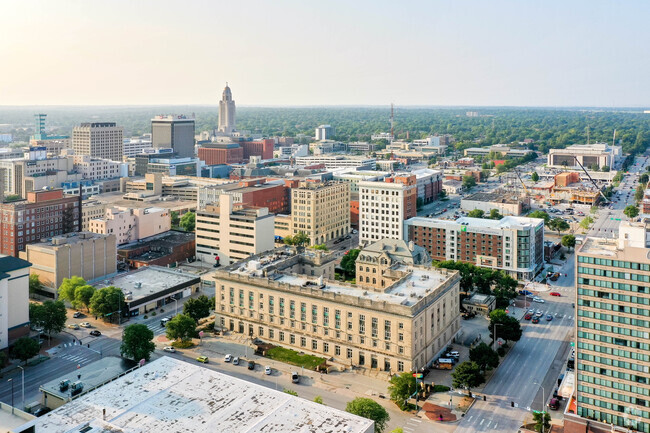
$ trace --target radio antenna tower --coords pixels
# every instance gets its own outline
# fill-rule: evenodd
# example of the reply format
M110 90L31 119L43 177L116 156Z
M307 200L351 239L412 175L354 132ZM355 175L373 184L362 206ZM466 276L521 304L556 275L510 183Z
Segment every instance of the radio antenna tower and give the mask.
M391 139L394 139L394 106L392 102L391 104L391 112L390 116L391 134Z

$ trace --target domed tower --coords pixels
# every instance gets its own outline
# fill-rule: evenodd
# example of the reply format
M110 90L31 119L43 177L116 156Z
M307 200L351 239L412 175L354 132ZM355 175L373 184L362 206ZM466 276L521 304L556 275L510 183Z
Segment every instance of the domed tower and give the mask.
M232 98L231 90L226 82L226 86L223 91L222 95L222 99L219 103L219 116L218 131L230 135L235 131L236 113L235 102Z

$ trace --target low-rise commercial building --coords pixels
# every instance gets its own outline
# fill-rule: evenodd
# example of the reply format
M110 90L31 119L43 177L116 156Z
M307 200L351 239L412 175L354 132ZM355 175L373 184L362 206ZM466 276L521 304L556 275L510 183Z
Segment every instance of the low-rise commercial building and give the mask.
M241 204L250 207L264 207L268 208L270 213L289 213L291 208L291 193L290 182L280 179L281 180L268 181L264 178L259 178L255 179L246 179L220 185L211 185L198 189L198 196L197 207L202 208L208 204L213 203L218 203L220 195L225 194L233 196L233 203Z
M397 372L416 370L431 363L453 340L460 328L459 317L459 275L457 271L402 265L389 270L395 274L395 282L386 288L375 290L352 284L334 281L322 271L329 268L333 271L335 255L312 250L298 255L288 246L263 255L255 256L243 262L215 271L214 276L216 291L216 322L217 326L271 343L324 357L341 366L354 366L374 371Z
M123 162L114 161L106 159L92 157L87 155L75 155L73 158L75 170L82 174L83 179L101 180L111 178L128 177L128 164Z
M332 169L348 167L358 167L367 170L374 170L376 167L376 160L373 158L337 155L320 155L316 156L295 157L295 161L297 165L306 166L310 166L322 164L329 170Z
M90 283L113 276L117 273L116 254L116 237L111 234L99 234L87 232L75 232L54 237L42 242L27 245L26 251L20 253L20 257L32 263L30 274L37 274L43 286L42 294L53 298L57 298L57 291L64 279L78 276Z
M458 194L464 190L464 188L462 182L458 180L446 180L444 181L443 182L442 187L446 194Z
M573 145L563 149L549 149L547 165L556 168L581 168L576 161L576 158L582 166L587 169L594 167L601 169L606 166L610 168L616 168L621 159L622 155L622 146L614 146L604 143L595 143L591 144Z
M112 207L106 208L104 217L89 221L89 231L101 234L111 234L115 236L118 245L149 237L157 234L165 232L171 229L171 223L170 212L166 209L156 207L140 208L131 208Z
M219 198L218 204L211 204L197 210L196 217L196 258L210 265L226 265L246 258L254 254L273 249L274 245L274 215L270 214L267 208L258 208L235 206L233 196L223 193Z
M475 293L471 297L463 299L462 304L463 307L466 311L484 316L489 317L490 312L494 310L496 306L496 296L481 294Z
M195 233L171 230L166 232L128 244L121 245L117 252L117 256L120 262L125 264L132 269L136 269L145 266L157 265L158 266L175 266L180 263L194 258L196 248Z
M405 221L405 239L423 247L428 251L433 260L449 260L460 261L494 269L499 269L520 280L531 280L544 265L544 220L535 218L515 217L505 217L500 220L495 220L464 217L454 221L416 217Z
M468 212L475 209L483 210L487 214L493 209L497 209L503 216L519 216L523 212L524 204L518 199L512 197L512 194L508 195L501 193L492 192L488 193L476 193L466 197L461 198L460 208Z
M12 341L16 339L29 334L29 270L31 263L18 258L6 255L0 255L0 350L7 348Z
M514 149L508 146L502 144L498 144L487 147L478 147L468 148L464 150L464 156L487 156L491 153L500 154L498 155L509 157L522 157L534 151L527 149Z

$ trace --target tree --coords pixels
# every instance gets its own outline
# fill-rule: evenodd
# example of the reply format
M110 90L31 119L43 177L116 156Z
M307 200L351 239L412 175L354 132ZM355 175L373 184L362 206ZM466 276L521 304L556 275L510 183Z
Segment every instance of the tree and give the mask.
M189 232L193 232L195 229L195 214L192 212L186 212L180 219L180 225L185 231Z
M468 212L467 216L473 218L484 218L485 213L484 212L483 210L478 209L474 209L469 212Z
M533 420L535 423L535 431L540 432L546 432L550 431L551 423L550 425L551 418L549 412L543 411L545 412L533 412Z
M405 401L413 395L416 391L416 380L410 372L404 372L400 374L392 376L390 380L390 384L388 388L391 400L398 405L400 409L405 410Z
M67 313L65 305L62 301L46 301L42 304L30 303L29 308L29 312L30 322L39 327L43 328L43 330L49 337L53 333L59 333L64 329L67 318Z
M610 171L610 167L605 165L606 166L604 166L600 169L604 172L608 172Z
M383 433L386 427L386 422L390 420L390 417L388 413L383 407L370 398L358 397L347 403L345 411L374 421L375 433Z
M441 199L445 198L447 195L446 191L445 190L441 190L438 195L438 198Z
M503 309L496 309L489 314L490 322L489 327L490 335L494 340L494 331L496 326L496 337L508 341L517 341L521 338L522 332L520 323L517 319L508 315Z
M328 251L326 244L317 244L312 247L313 249L318 250Z
M467 175L462 177L462 187L466 190L471 190L475 185L476 187L476 180L473 176L469 175Z
M351 249L342 258L340 263L340 267L349 275L355 275L356 269L356 261L360 251L359 249Z
M125 310L124 305L124 295L121 289L113 286L108 286L95 291L90 300L90 310L94 315L103 317L107 316L111 316L115 313Z
M642 184L647 184L649 180L650 177L648 173L644 173L640 175L639 179L639 183Z
M3 367L4 368L8 361L8 357L6 353L4 352L0 352L0 371Z
M561 240L561 244L566 247L570 250L575 247L576 243L576 239L574 235L568 234L569 235L564 235Z
M87 311L90 311L90 302L96 290L93 286L88 285L84 285L76 288L74 298L72 302L73 307L79 310L82 306L86 308Z
M12 356L13 358L21 360L23 362L25 362L39 353L40 349L39 343L34 339L27 337L22 337L17 340L14 343L11 350Z
M537 172L533 172L531 175L531 180L536 183L537 182L539 181L539 174Z
M416 200L416 206L417 210L420 210L424 204L424 199L422 197L418 197Z
M470 348L469 357L470 361L477 363L482 370L487 370L498 367L499 361L499 356L496 351L486 344L487 343L482 342L477 346L471 349Z
M154 333L145 324L133 324L126 327L123 332L122 341L120 348L120 352L123 357L130 358L135 361L139 361L142 359L149 361L151 353L153 353L155 349L155 345L153 341Z
M298 396L298 393L295 391L290 389L284 388L283 391L285 393L294 396Z
M499 213L499 210L497 209L491 209L489 214L488 218L494 220L501 220L503 217L503 215Z
M87 282L82 278L78 276L73 276L70 278L64 278L61 285L58 290L59 299L72 303L75 298L75 292L77 288L83 286L87 285Z
M179 314L171 319L166 325L166 334L169 339L176 340L187 341L194 337L196 329L196 321L186 314Z
M179 214L177 211L172 211L170 214L171 226L174 227L178 227L180 223L180 219Z
M642 200L644 196L645 192L645 184L639 184L635 192L635 200L638 202Z
M629 205L624 209L623 213L629 218L632 219L639 215L639 211L637 207L633 205Z
M42 289L42 284L40 281L39 275L37 274L30 274L29 277L29 293L32 294L36 293Z
M199 320L210 315L210 311L214 306L214 302L211 301L211 299L204 295L200 295L199 297L189 299L184 303L183 308L183 314L184 314L192 318L195 322L199 323Z
M590 216L586 216L579 224L583 229L587 230L589 227L594 221L592 217Z
M302 246L310 243L310 239L306 233L301 231L293 236L293 245L300 246Z
M319 404L324 404L323 401L322 397L319 395L315 397L313 401Z
M452 378L452 384L454 388L461 388L466 389L471 392L471 388L475 388L485 382L485 378L478 364L472 361L464 361L456 366L454 370L451 374Z
M549 228L558 232L558 236L560 236L560 232L568 230L570 227L568 223L564 220L561 218L554 218L549 222L548 226Z
M551 219L548 213L540 210L536 210L528 214L529 219L530 218L536 218L543 219L546 226L550 223Z

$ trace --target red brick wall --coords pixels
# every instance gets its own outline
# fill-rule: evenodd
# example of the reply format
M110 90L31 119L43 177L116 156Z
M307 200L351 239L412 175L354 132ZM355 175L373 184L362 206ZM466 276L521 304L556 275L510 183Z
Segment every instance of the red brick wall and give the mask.
M225 164L234 164L243 162L244 157L243 156L244 152L242 147L225 149L215 148L199 147L198 152L198 158L203 161L208 165Z
M248 159L252 156L259 156L263 159L273 159L274 140L270 139L264 139L257 141L248 141L240 142L240 145L243 149L243 158Z
M57 190L37 191L33 191L27 192L27 201L31 203L36 203L46 201L59 199L63 198L63 189L55 189Z
M358 230L359 226L359 200L351 200L350 203L350 222L352 227Z
M243 199L243 203L250 206L263 207L267 207L270 213L276 213L286 214L290 212L290 188L288 188L283 185L278 185L273 187L266 187L245 193Z

